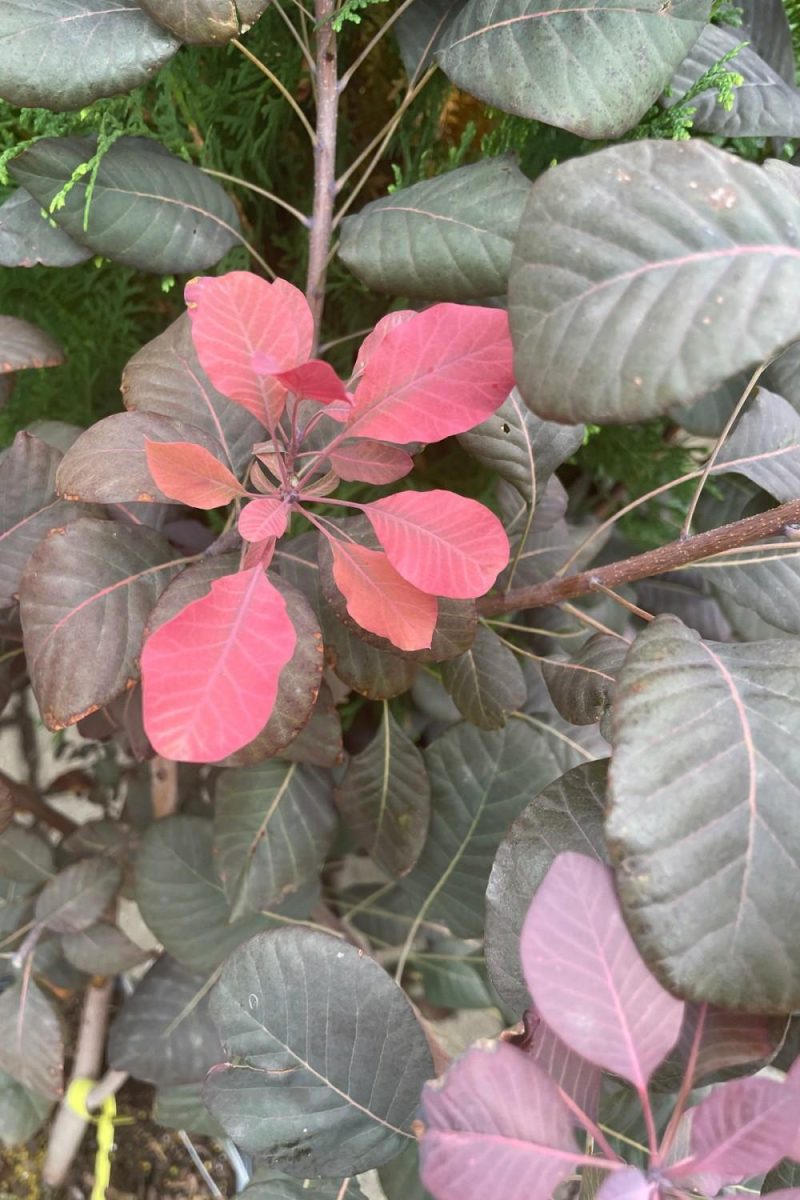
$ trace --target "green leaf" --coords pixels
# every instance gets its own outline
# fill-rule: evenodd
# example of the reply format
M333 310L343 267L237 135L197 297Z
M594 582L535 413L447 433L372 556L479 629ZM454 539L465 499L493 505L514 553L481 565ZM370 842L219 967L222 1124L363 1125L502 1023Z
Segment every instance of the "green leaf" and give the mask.
M92 251L74 241L42 212L42 206L23 188L18 188L0 207L0 266L11 267L29 267L39 265L62 267L74 266L92 257Z
M783 398L762 388L741 417L733 433L723 445L715 465L715 471L730 470L743 475L781 502L788 502L800 495L800 414Z
M470 0L445 31L436 57L452 83L501 110L547 123L589 138L615 138L632 128L653 104L703 29L710 14L712 0L674 0L666 7L662 0L633 0L625 7L602 0L587 0L579 5L559 0L505 0L500 9L495 0Z
M764 170L702 142L643 141L609 148L593 156L574 159L545 173L534 186L520 226L510 281L510 314L518 386L527 404L542 417L568 422L624 423L646 420L698 399L740 370L754 367L800 335L800 314L791 300L800 284L800 210L795 199Z
M65 934L61 940L62 949L67 961L79 970L92 975L96 974L112 976L124 972L146 960L149 956L148 952L137 945L115 926L110 924L97 924L79 932Z
M47 727L56 730L76 722L118 696L136 681L145 623L159 595L177 569L172 563L173 550L164 538L143 526L127 527L116 522L82 518L52 531L38 546L29 560L20 585L20 611L31 683Z
M527 690L524 677L517 658L492 630L480 625L472 646L458 658L443 663L441 669L442 682L462 715L474 725L487 730L498 729L505 725L508 714L522 707L527 697Z
M716 87L703 92L689 101L694 109L693 128L700 132L727 137L797 137L800 133L800 95L794 85L786 82L751 48L745 45L726 65L725 69L742 77L745 83L733 89L731 109L720 104ZM662 101L667 108L679 103L686 93L722 59L748 40L746 30L708 25L672 78L669 94Z
M484 160L423 181L380 198L343 222L339 257L360 280L373 290L429 299L463 301L499 295L506 293L513 241L530 187L511 155Z
M168 952L192 971L206 973L214 970L240 942L270 925L269 918L254 914L231 925L229 906L214 865L213 854L213 829L211 821L200 817L178 815L155 822L145 831L135 863L136 898L144 920Z
M422 1185L419 1175L419 1154L416 1146L411 1146L404 1150L396 1157L379 1169L379 1179L387 1200L433 1200Z
M784 1159L766 1175L760 1194L765 1195L771 1192L800 1186L800 1164L790 1159Z
M208 976L191 972L169 956L162 956L147 973L124 1004L111 1025L108 1049L109 1064L114 1070L128 1071L135 1077L160 1086L187 1084L203 1079L209 1069L223 1059L222 1047L208 1012Z
M0 878L30 885L34 889L49 881L53 876L53 852L48 842L37 833L19 826L12 826L0 834Z
M746 38L760 57L772 66L787 83L794 85L796 72L791 29L782 0L737 0L737 5L742 11L743 20L742 41Z
M434 1071L425 1036L404 993L375 961L344 941L311 930L286 930L252 939L230 957L211 996L211 1012L226 1051L236 1061L213 1070L206 1081L205 1102L229 1134L245 1150L262 1156L294 1177L354 1175L386 1162L412 1141L411 1127L423 1083Z
M601 724L601 730L610 710L611 696L617 675L628 649L625 641L602 634L596 634L585 642L578 652L569 659L545 661L542 665L542 674L555 707L564 719L575 725Z
M771 548L761 550L758 544L743 549L735 555L727 555L702 564L702 569L719 597L723 610L743 637L752 640L786 633L800 636L800 610L797 599L800 583L800 544L791 538L775 536L766 545ZM748 631L738 618L747 609L770 628L754 634Z
M122 875L119 867L108 858L86 858L65 868L47 883L37 899L35 914L37 922L53 932L65 934L78 933L92 925L107 908L120 886Z
M550 784L531 800L511 825L499 846L486 890L486 928L485 951L490 978L499 996L515 1014L521 1014L531 1005L519 958L519 941L523 923L533 896L559 853L573 851L606 860L603 826L608 759L575 767Z
M52 1101L24 1087L4 1071L0 1071L0 1141L6 1148L29 1141L44 1123L52 1108Z
M170 1129L183 1130L191 1134L217 1139L224 1136L224 1130L207 1110L202 1100L202 1084L198 1082L159 1088L156 1093L153 1118L156 1123Z
M409 78L417 79L431 63L432 55L438 47L448 22L464 4L466 0L416 0L410 8L402 12L395 24L395 33L403 64Z
M617 872L618 888L629 926L646 961L665 985L677 994L729 1008L780 1014L800 1007L800 815L796 804L800 781L800 647L790 639L738 645L705 642L674 617L657 617L636 639L620 674L614 700L614 753L606 831Z
M455 726L427 747L424 755L432 790L432 808L430 832L421 856L414 870L398 885L424 919L442 922L460 939L483 936L483 892L499 844L507 827L530 799L561 773L547 738L532 731L526 722L513 718L502 730L486 732L464 723Z
M334 767L341 763L343 756L343 744L341 719L335 706L331 690L323 680L314 707L307 723L300 732L280 753L283 758L290 761L303 762L322 767Z
M421 977L426 999L432 1005L456 1010L494 1007L496 1001L489 988L485 965L479 952L470 944L453 939L443 938L432 942L429 950L423 955L414 956L411 961Z
M20 981L0 995L0 1069L35 1094L49 1100L58 1100L62 1094L64 1046L61 1026L58 1014L44 993L32 979Z
M343 817L359 846L368 853L375 863L392 876L407 874L419 857L427 835L430 813L430 787L422 754L399 725L384 702L380 723L374 737L364 749L350 758L346 771L336 791L336 802Z
M277 906L285 897L317 877L330 848L338 825L333 799L333 785L329 772L313 767L271 760L252 767L226 770L217 779L214 825L214 853L217 866L234 918Z
M60 228L95 254L138 269L163 274L198 271L213 265L240 240L239 222L234 205L219 184L192 165L165 151L159 144L148 139L126 137L117 140L101 159L85 221L90 174L82 175L67 192L63 206L55 208L52 214ZM48 210L75 172L95 154L95 142L88 137L43 138L10 162L8 172Z
M164 65L178 49L179 42L152 21L135 0L116 0L112 6L104 0L4 0L0 17L0 96L17 107L47 108L56 112L82 108L98 98L126 92L144 83Z
M516 387L494 415L471 430L458 436L458 440L470 454L514 486L528 504L535 506L544 494L546 485L555 470L582 446L585 432L583 425L567 426L541 420L525 406Z

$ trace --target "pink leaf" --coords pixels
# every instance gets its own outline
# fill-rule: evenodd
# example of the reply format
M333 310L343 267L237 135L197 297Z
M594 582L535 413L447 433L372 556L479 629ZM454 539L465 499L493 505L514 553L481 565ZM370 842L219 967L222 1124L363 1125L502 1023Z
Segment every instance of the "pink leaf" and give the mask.
M600 1092L601 1074L598 1068L576 1053L558 1037L532 1008L524 1013L525 1032L518 1044L577 1105L584 1114L594 1119L597 1113Z
M633 1167L629 1167L611 1174L603 1181L597 1195L597 1200L647 1200L658 1195L659 1191L658 1185L649 1181L640 1169Z
M279 279L272 284L251 273L237 270L220 277L202 277L191 280L184 292L192 324L193 342L202 367L218 391L250 411L263 424L275 423L283 409L287 389L280 383L254 369L254 355L269 355L277 370L289 370L308 360L313 341L313 318L303 294L291 284Z
M440 303L389 331L370 357L357 388L350 428L354 435L404 444L412 440L432 442L470 429L493 414L513 388L512 353L507 314L501 310Z
M199 509L211 509L227 504L235 497L245 495L245 490L229 469L203 447L195 443L181 442L159 443L148 439L145 443L145 448L148 470L159 489L172 499Z
M344 444L333 451L330 455L330 463L340 478L347 481L360 481L375 484L381 484L393 482L403 477L413 469L413 460L407 452L397 447L370 440L364 440Z
M800 1095L796 1084L759 1078L748 1078L718 1085L707 1098L689 1112L691 1119L691 1157L669 1168L669 1178L677 1180L688 1177L699 1179L708 1174L728 1182L769 1171L778 1161L790 1154L797 1139L798 1112L800 1108Z
M255 566L260 566L265 569L270 565L275 551L277 538L271 537L258 542L248 544L244 555L243 568L248 569Z
M357 377L363 374L367 364L390 332L410 319L418 315L415 310L399 310L390 313L381 318L370 333L361 344L358 353L353 375Z
M642 1092L652 1072L677 1041L685 1005L663 989L646 967L624 923L609 870L601 864L573 852L559 854L536 893L523 926L520 949L524 974L537 1008L546 1022L571 1048L591 1062L632 1082Z
M283 599L259 566L213 581L210 592L189 605L159 628L146 642L142 656L143 705L145 729L157 752L176 761L213 762L225 758L252 740L265 726L275 703L280 673L293 654L297 636Z
M358 624L368 631L387 638L401 650L416 650L430 647L438 615L438 606L435 596L420 591L396 572L385 554L353 543L348 543L329 538L333 559L333 575L337 586L346 599L348 612Z
M351 402L343 383L330 365L322 360L311 360L293 369L276 372L274 376L298 397L327 404L338 402L347 405L348 411L351 407Z
M270 497L251 501L242 511L238 520L238 531L243 539L250 542L259 542L268 538L279 538L285 533L288 523L289 512L286 503L278 498Z
M364 506L363 510L385 549L390 562L402 576L421 590L440 596L463 599L481 596L489 589L508 561L509 547L507 536L499 519L480 503L443 490L425 492L400 492Z
M437 1200L549 1200L554 1188L571 1173L580 1156L572 1130L572 1117L560 1098L556 1085L518 1050L504 1043L492 1047L471 1049L450 1067L443 1079L425 1087L422 1103L425 1132L420 1146L422 1182Z

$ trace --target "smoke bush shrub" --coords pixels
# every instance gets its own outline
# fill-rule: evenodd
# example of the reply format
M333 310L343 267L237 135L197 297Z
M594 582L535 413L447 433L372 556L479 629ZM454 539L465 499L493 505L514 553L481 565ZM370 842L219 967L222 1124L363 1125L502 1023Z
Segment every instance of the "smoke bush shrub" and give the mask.
M357 1196L360 1174L376 1168L388 1200L550 1196L576 1184L582 1198L795 1190L800 984L800 622L797 530L800 526L800 190L793 155L800 128L791 28L779 0L725 6L706 0L637 0L626 9L591 0L579 10L534 0L462 0L409 0L395 7L316 0L313 31L303 10L271 5L303 67L287 84L281 55L259 65L314 153L310 214L256 184L309 237L305 289L279 276L219 180L116 118L82 129L85 107L148 82L190 41L253 59L245 35L265 4L197 4L54 0L0 12L0 94L34 133L3 158L18 189L0 205L0 255L9 268L65 270L99 256L132 270L182 276L187 310L134 353L121 378L124 409L83 430L48 421L20 431L0 460L0 688L26 756L27 778L3 774L0 789L0 1137L7 1144L28 1140L51 1116L44 1180L63 1185L85 1126L71 1119L128 1074L154 1087L156 1120L254 1158L249 1197ZM395 33L404 71L391 124L360 148L337 142L337 121L387 31ZM340 266L399 305L343 345L325 346L327 275L335 246ZM0 318L0 382L60 363L66 349L12 312ZM463 1008L498 1010L508 1033L449 1064L437 1018ZM630 459L652 454L654 485L642 496L603 459L603 430L614 425ZM432 156L420 133L423 101L440 127L468 112L452 155ZM33 701L64 768L53 781L39 778ZM404 157L396 189L352 211L368 182L376 192L390 144ZM78 827L52 798L74 787L90 792L95 817ZM80 1029L64 1027L63 1000L82 995ZM108 1109L97 1174L107 1176Z

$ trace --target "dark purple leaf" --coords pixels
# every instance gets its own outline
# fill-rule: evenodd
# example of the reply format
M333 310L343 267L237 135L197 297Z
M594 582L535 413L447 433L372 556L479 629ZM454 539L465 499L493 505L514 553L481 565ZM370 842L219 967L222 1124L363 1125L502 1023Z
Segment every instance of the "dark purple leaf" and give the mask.
M64 362L64 352L60 345L48 334L31 323L12 316L0 316L0 374L32 368L39 368L57 366Z
M642 1092L649 1077L676 1042L683 1016L684 1004L665 991L648 970L624 924L610 870L595 861L569 851L557 857L532 902L523 930L520 949L524 973L535 1003L546 1023L574 1050L597 1065L632 1082Z
M76 265L92 257L92 251L74 241L42 212L42 205L23 188L19 188L0 205L0 267L31 267L37 265L64 267Z
M40 544L30 559L20 587L20 609L31 681L47 728L58 729L74 723L132 687L138 677L138 662L146 621L157 598L176 570L168 542L148 529L126 527L114 522L84 518L52 533Z
M147 466L146 449L147 442L163 443L186 442L203 447L219 460L225 456L221 445L200 427L147 412L127 412L114 414L98 422L79 437L67 452L58 470L56 481L58 492L64 499L91 501L99 503L155 502L176 503L158 488Z
M61 452L28 432L22 431L16 435L13 445L3 456L0 466L0 608L11 606L18 592L21 577L30 556L47 532L86 515L92 510L60 500L56 494L55 483L56 472L62 457Z
M250 458L252 445L263 437L263 428L247 410L229 400L216 390L201 367L193 346L189 316L184 314L160 335L137 352L124 369L121 386L125 405L128 410L153 413L200 428L223 447L227 464L238 474Z
M554 1188L571 1173L580 1155L574 1138L572 1115L562 1101L555 1083L515 1047L503 1043L471 1049L453 1064L442 1079L424 1088L422 1108L425 1131L421 1144L422 1183L439 1200L549 1200Z

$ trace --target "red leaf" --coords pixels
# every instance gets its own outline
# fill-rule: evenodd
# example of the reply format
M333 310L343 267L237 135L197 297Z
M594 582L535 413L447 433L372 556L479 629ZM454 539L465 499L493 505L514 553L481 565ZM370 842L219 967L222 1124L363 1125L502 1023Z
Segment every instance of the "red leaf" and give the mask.
M397 647L404 650L416 650L430 647L438 615L438 606L435 596L420 591L398 574L384 554L353 543L347 543L328 538L333 554L333 575L337 586L347 600L347 610L356 622L368 631L387 638Z
M285 533L288 523L289 512L286 503L281 499L270 497L269 498L252 500L242 511L238 520L238 530L242 538L250 542L259 542L269 538L278 538Z
M424 1186L439 1200L548 1200L557 1184L571 1173L580 1155L572 1130L572 1116L562 1101L556 1085L520 1051L504 1043L488 1049L474 1047L456 1061L441 1080L424 1088L422 1104L425 1132L421 1142L421 1175Z
M710 1174L716 1181L730 1182L768 1171L782 1158L791 1154L797 1135L797 1117L800 1098L796 1084L757 1078L747 1078L720 1085L688 1114L691 1118L691 1157L669 1168L670 1179L690 1178L702 1182L703 1177Z
M313 318L303 294L291 284L279 279L271 284L252 273L237 271L218 277L202 277L191 280L184 293L192 323L193 342L202 367L217 390L247 409L260 421L269 424L277 420L283 410L286 392L282 384L254 369L253 357L258 354L269 355L278 370L287 370L307 361L313 342Z
M413 467L413 460L407 452L397 447L370 440L365 440L346 444L331 452L330 461L339 478L348 481L360 481L375 484L389 483L401 478L410 472Z
M412 440L431 442L469 430L493 414L513 388L512 351L507 314L501 310L441 303L389 330L368 361L356 392L350 428L354 435L404 444Z
M489 589L509 560L508 540L500 520L480 503L443 490L433 490L426 492L400 492L364 506L364 511L382 544L393 567L406 579L422 590L438 596L465 599L481 596Z
M279 367L275 370L269 369L263 372L280 380L284 386L300 398L318 401L327 404L340 401L350 407L350 401L344 385L332 367L324 361L313 359L293 369L284 370ZM254 354L254 365L259 356Z
M175 617L158 628L146 642L142 656L144 728L157 752L176 761L215 762L245 746L263 729L274 707L280 673L293 654L297 636L281 596L259 566L212 582L210 593L188 605Z
M157 486L165 495L181 503L200 509L212 509L229 503L234 497L246 495L245 490L230 470L203 447L195 443L181 442L159 443L147 439L145 447L148 470Z
M558 855L535 895L522 930L520 951L524 974L539 1013L556 1034L574 1051L603 1069L622 1076L643 1091L653 1071L677 1041L685 1007L656 981L643 961L625 925L615 893L611 873L600 863L569 851Z
M399 310L388 314L381 318L370 333L361 344L358 353L353 375L357 377L363 374L367 364L390 332L418 314L415 310Z

